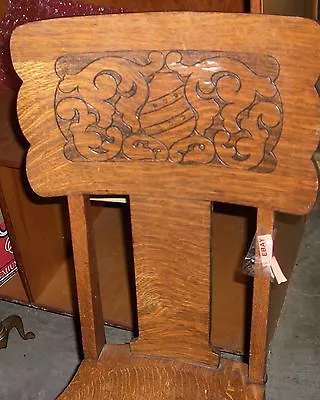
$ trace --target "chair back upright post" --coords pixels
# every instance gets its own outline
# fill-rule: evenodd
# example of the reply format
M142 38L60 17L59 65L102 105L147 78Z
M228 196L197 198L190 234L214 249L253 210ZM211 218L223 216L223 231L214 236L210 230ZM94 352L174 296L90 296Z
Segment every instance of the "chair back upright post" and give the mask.
M270 289L270 273L258 267L255 271L253 289L252 312L250 344L249 367L249 382L257 384L263 384L266 380L266 360L267 350L269 305ZM271 234L273 237L274 223L274 212L268 209L258 208L257 213L257 225L256 234L259 235ZM256 254L259 254L259 251L256 243Z
M81 321L82 343L84 357L87 359L98 359L105 343L104 325L97 267L95 256L95 252L91 220L89 213L89 196L83 195L72 195L68 197L68 204L73 252L74 263L76 267L75 270L77 293L79 310Z

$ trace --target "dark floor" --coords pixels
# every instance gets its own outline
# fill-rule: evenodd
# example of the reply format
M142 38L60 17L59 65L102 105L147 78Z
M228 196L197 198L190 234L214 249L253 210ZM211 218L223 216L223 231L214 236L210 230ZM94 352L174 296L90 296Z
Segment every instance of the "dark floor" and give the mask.
M320 203L311 214L300 251L296 269L291 282L279 326L272 344L268 365L267 400L320 400L320 241ZM73 375L80 361L78 353L76 331L71 318L1 301L0 306L1 319L13 313L23 316L26 329L32 329L36 335L35 340L22 341L16 332L12 332L7 349L0 350L0 399L21 400L53 400L61 392ZM107 328L108 339L118 342L128 341L130 336L129 332Z

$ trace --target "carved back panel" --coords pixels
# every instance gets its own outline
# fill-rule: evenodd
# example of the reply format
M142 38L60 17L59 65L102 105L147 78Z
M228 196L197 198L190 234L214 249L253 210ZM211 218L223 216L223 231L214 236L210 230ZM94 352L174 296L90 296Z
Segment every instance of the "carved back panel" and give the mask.
M112 162L145 161L178 163L184 165L214 165L268 173L275 169L277 161L273 151L280 137L283 123L283 107L276 83L279 73L279 66L276 60L269 56L236 53L175 50L167 51L148 51L107 52L103 54L91 54L75 57L63 56L57 60L55 68L59 81L56 92L54 108L58 128L65 139L64 154L67 159L74 162L89 161ZM266 121L262 118L265 113Z
M310 159L318 143L319 111L318 97L314 86L318 77L320 56L317 47L319 27L311 21L296 18L195 13L160 13L77 18L39 22L18 28L12 38L12 55L15 68L23 81L18 103L19 117L23 132L31 144L27 163L29 179L35 191L44 196L83 193L107 193L182 197L207 200L221 200L297 213L305 213L314 201L317 185L316 172Z
M314 87L319 69L319 52L315 52L318 27L309 20L237 15L173 13L159 14L82 18L35 23L18 29L13 36L12 53L15 67L24 82L19 98L19 117L24 133L32 145L28 158L29 179L37 192L44 195L55 195L82 192L136 193L162 195L164 190L176 198L182 190L185 197L224 200L227 195L230 201L253 205L268 205L283 211L305 212L313 201L316 190L316 176L310 158L317 144L318 100ZM46 30L46 52L43 53L43 34ZM303 183L304 192L297 190L297 182ZM156 184L154 177L161 174L161 184Z

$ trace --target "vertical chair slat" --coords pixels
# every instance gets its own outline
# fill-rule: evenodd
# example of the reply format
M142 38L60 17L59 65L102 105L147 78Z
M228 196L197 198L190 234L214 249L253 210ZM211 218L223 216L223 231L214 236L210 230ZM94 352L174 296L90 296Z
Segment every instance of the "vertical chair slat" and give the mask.
M88 213L89 196L68 196L68 202L74 259L77 291L81 325L83 348L85 358L92 359L98 359L105 342L104 327L98 276L93 243L91 223Z

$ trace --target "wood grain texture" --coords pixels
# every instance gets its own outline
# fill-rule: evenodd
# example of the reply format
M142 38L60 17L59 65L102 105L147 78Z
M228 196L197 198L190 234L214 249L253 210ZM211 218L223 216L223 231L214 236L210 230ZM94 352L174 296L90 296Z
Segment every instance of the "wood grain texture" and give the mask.
M104 328L98 276L92 237L92 228L90 219L88 217L88 208L89 198L86 196L69 196L68 201L72 240L74 261L76 266L75 272L76 278L77 293L81 323L81 327L82 341L84 357L88 359L98 359L102 350L105 340Z
M249 379L251 383L261 384L265 383L266 377L266 361L267 347L268 325L269 298L270 296L270 272L260 264L255 267L254 276L253 299L250 348L249 369ZM258 208L257 213L257 235L273 234L274 224L274 213L270 210ZM256 244L256 253L258 253L258 244Z
M272 16L192 13L144 14L117 15L44 21L19 27L13 35L11 48L15 68L24 82L19 95L18 108L20 124L31 145L27 163L29 179L34 189L41 195L59 195L84 192L97 194L106 192L112 194L127 193L142 196L164 197L168 193L173 197L179 197L183 190L184 198L225 201L257 207L261 206L281 211L301 214L307 212L314 202L318 185L316 171L310 159L319 141L317 134L319 126L319 101L314 86L318 77L320 54L316 51L319 35L319 27L315 22L294 18ZM70 162L64 155L65 139L60 131L55 118L54 99L59 80L55 70L56 61L60 56L78 57L90 53L117 52L133 48L137 51L155 50L186 49L201 51L220 51L252 55L254 50L254 57L272 56L278 62L280 72L276 82L284 109L284 116L281 137L273 151L277 164L272 173L260 173L234 168L219 168L215 165L207 164L201 165L168 163L164 165L160 163L136 162L132 163L124 162ZM278 124L268 110L269 105L257 120L259 134L266 135L263 123ZM237 91L237 84L227 79L224 87L227 97ZM222 141L222 150L233 153L234 146ZM49 52L42 53L43 31L46 31L46 45ZM245 145L242 152L234 157L244 156L244 163L248 162ZM99 84L109 93L111 87L102 80ZM104 141L116 142L115 134ZM51 152L45 152L46 146L50 146ZM103 91L95 90L103 98ZM311 53L314 61L308 62ZM94 130L88 139L97 134ZM247 145L253 141L248 137ZM244 191L244 186L251 189ZM102 151L98 145L97 152Z
M224 361L219 369L205 368L191 364L154 357L133 356L126 345L120 346L106 346L99 362L83 361L74 379L64 393L60 396L58 400L81 399L85 400L90 399L100 400L104 399L117 400L136 400L140 399L167 400L216 400L220 399L237 400L263 400L264 390L262 385L247 385L246 366L240 363Z
M131 213L134 244L134 255L137 293L139 329L139 339L132 344L133 352L169 357L212 366L218 366L219 357L212 353L209 344L210 274L210 202L131 197Z

